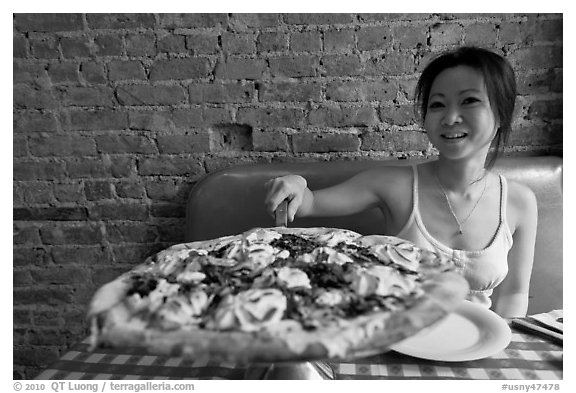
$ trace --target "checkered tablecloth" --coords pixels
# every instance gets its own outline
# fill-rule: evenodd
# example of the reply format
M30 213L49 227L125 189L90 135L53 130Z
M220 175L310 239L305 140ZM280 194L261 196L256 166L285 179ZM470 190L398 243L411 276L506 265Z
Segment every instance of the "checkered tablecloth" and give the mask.
M540 338L513 330L511 342L506 349L488 358L474 361L460 362L448 362L430 361L411 357L391 351L380 355L349 361L336 362L330 363L338 379L488 379L557 380L563 378L563 354L562 347ZM35 378L42 380L96 379L127 379L131 380L144 379L244 379L248 366L229 363L191 360L177 357L153 356L146 353L141 349L132 348L120 350L114 349L99 349L91 353L86 340L71 349L56 362Z

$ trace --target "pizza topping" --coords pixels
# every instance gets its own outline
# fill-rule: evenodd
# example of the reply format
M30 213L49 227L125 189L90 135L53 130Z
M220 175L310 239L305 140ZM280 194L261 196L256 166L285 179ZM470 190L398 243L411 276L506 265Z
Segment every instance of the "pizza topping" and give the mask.
M277 276L279 281L288 288L301 287L310 288L310 281L307 275L300 269L287 267L286 266L279 269Z
M213 327L219 330L228 330L236 328L243 331L256 331L264 326L276 323L281 320L286 309L286 299L280 291L276 289L253 289L234 295L228 295L221 301L217 308L213 322Z
M332 289L333 290L325 290L320 293L315 299L316 303L322 306L335 306L341 304L345 299L343 293L340 291Z

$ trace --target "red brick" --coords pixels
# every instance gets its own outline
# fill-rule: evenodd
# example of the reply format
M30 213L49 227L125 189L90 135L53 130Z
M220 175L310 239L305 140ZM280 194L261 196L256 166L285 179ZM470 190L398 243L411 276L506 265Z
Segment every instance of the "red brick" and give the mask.
M146 136L132 135L104 135L96 137L96 142L98 147L98 151L104 153L131 153L150 154L157 153L157 149L153 141Z
M302 133L291 136L294 150L295 153L308 152L337 152L358 151L360 146L360 140L357 134L353 133L321 133L312 132L308 133Z
M178 204L174 203L162 202L154 201L151 203L150 210L151 216L157 218L155 217L167 218L184 217L185 215L185 206L179 202Z
M67 160L66 165L68 177L73 179L78 178L96 178L109 177L111 172L109 163L104 162L101 157L90 158L89 156L84 158L75 158Z
M326 89L326 99L336 101L360 101L364 102L369 101L383 101L392 100L396 98L398 87L392 83L384 81L372 81L368 82L360 81L335 81L327 84Z
M116 92L118 100L122 105L131 106L154 105L177 105L187 103L187 97L184 88L180 86L167 86L159 85L155 86L143 85L124 85L116 88Z
M298 127L304 124L305 116L303 109L287 108L254 108L244 107L238 109L237 118L238 123L264 127L268 126L283 127Z
M78 37L64 37L60 38L60 44L64 57L69 59L81 57L90 57L90 44L87 37L83 36Z
M244 79L250 80L261 79L266 69L266 63L264 59L229 58L225 61L219 61L216 67L215 74L216 78L221 79L235 79L239 80Z
M324 32L324 50L327 52L348 52L352 51L355 47L355 37L353 29L346 29L338 30L334 29L330 29Z
M431 27L430 32L430 44L433 46L456 45L460 45L463 35L463 28L459 24L455 23L437 23Z
M70 111L70 131L93 131L116 130L122 130L128 128L128 118L127 113L108 109L97 109L93 110L78 110Z
M417 25L412 24L408 25L398 25L392 26L391 35L392 33L394 49L415 49L420 47L424 47L427 43L428 33L428 25Z
M535 22L535 33L538 41L545 42L562 42L563 38L563 20L561 15L559 19L541 20Z
M288 24L303 25L326 25L354 23L354 18L352 14L337 13L290 13L288 14L282 14L284 22Z
M84 78L88 83L99 84L107 83L107 80L104 71L103 65L99 63L90 61L86 61L81 64L81 70L80 68L81 73Z
M222 48L225 53L234 54L254 54L256 51L255 33L236 33L226 32L222 34Z
M295 56L283 56L269 59L270 69L272 76L277 77L279 76L292 77L317 76L319 72L319 59L317 56L303 55L297 55Z
M41 59L58 59L60 55L58 48L58 42L52 37L44 37L42 38L36 37L29 39L31 47L31 51L34 57Z
M24 161L14 160L13 165L13 180L53 180L62 179L66 177L65 167L64 163L44 160L32 161Z
M186 53L186 39L184 35L180 35L166 34L168 35L158 37L158 51L162 53Z
M30 274L35 281L40 284L62 285L71 284L84 283L89 282L90 275L87 269L83 267L51 267L48 269L35 269L30 271Z
M94 246L90 245L75 245L65 246L57 245L52 247L51 253L54 263L61 265L80 265L93 266L102 265L111 262L111 256L105 248L99 245Z
M176 199L185 201L187 197L187 188L185 184L178 180L174 179L170 179L166 180L162 180L147 184L146 187L146 191L148 198L154 201L162 201L175 202Z
M376 26L374 27L361 27L356 33L357 38L358 42L358 50L386 50L391 47L392 39L392 34L391 30L389 26Z
M33 182L21 182L20 186L24 202L31 204L54 203L54 197L52 194L52 183L48 182L41 182L35 181Z
M41 244L38 227L28 224L30 223L13 222L13 244L18 245L37 245Z
M259 86L259 101L269 101L296 102L321 101L322 88L321 84L316 82L308 83L299 82L278 82L264 83Z
M89 208L91 218L98 220L125 220L144 221L148 219L148 206L140 202L125 201L119 200L115 200L113 201L100 201Z
M424 151L428 149L429 141L425 133L418 131L398 131L396 132L370 132L362 135L362 143L361 150L367 150L393 152L418 151Z
M27 137L26 137L22 135L13 135L12 142L12 156L15 157L24 157L28 155L28 142Z
M167 28L211 28L220 26L225 28L228 24L228 14L224 13L187 13L185 14L170 13L166 14L160 14L160 26Z
M157 138L158 147L160 154L198 153L210 151L210 141L207 133L200 132L202 133L192 133L184 135L159 135Z
M327 76L357 76L363 74L363 67L362 62L359 56L353 55L327 55L322 57L322 65L325 67Z
M268 151L273 152L282 151L287 152L290 148L288 137L288 133L281 130L268 130L256 129L252 132L254 151Z
M56 118L53 113L48 112L28 111L16 111L13 115L13 129L14 133L23 133L46 132L54 132L58 130L58 124Z
M95 223L88 222L84 223L49 223L43 224L40 228L40 233L43 243L49 245L69 245L92 244L99 244L102 240L102 233L99 225Z
M192 108L188 109L161 110L147 111L129 111L130 121L130 128L151 131L171 131L183 129L189 129L202 124L202 110L199 108Z
M61 62L50 64L48 70L48 74L52 82L57 84L62 83L72 83L76 84L80 81L79 64L74 62Z
M232 111L229 107L205 107L202 111L202 126L206 126L222 124L228 124L233 122L233 118ZM198 123L196 126L200 126Z
M377 123L376 112L374 108L370 107L346 107L324 106L310 111L309 118L310 125L319 126L343 127L350 126L362 126L373 125Z
M82 14L58 13L16 13L14 16L14 26L18 31L29 32L51 32L72 31L83 30L83 21Z
M251 102L255 94L254 84L250 82L244 84L234 83L211 83L191 84L189 87L190 99L192 103L198 103L200 104L205 102L214 103L242 103Z
M145 188L141 183L132 181L121 181L114 184L116 195L121 198L142 199L145 197Z
M50 157L54 156L58 157L67 156L91 156L96 155L96 145L92 137L76 136L59 136L54 135L49 137L31 137L29 143L30 151L32 155L40 157Z
M30 244L26 244L22 247L14 246L12 250L13 250L13 266L42 266L47 264L50 260L49 253L42 247L33 247L32 248ZM38 238L34 240L36 243L40 243L39 236L37 230L34 236ZM22 240L22 236L19 236L20 240ZM16 245L16 242L13 243Z
M235 25L245 26L250 28L254 27L258 28L267 27L275 27L279 25L279 14L271 13L242 13L240 14L232 14L231 17L232 18L230 22Z
M475 46L489 46L495 42L497 38L497 28L493 23L489 23L479 22L480 23L475 23L465 26L464 30L465 38L465 44Z
M16 58L26 58L28 55L28 41L25 37L19 36L14 36L13 39L13 57Z
M13 83L34 83L40 85L49 85L50 81L46 69L48 66L42 62L28 63L23 63L19 61L13 61Z
M13 287L22 287L29 286L35 284L35 281L31 274L29 270L13 270Z
M202 58L186 58L182 59L160 60L153 62L150 71L150 81L173 80L177 80L194 79L206 77L210 74L211 68L209 60ZM160 87L159 85L154 88Z
M138 169L140 175L148 176L151 175L183 175L192 176L205 173L202 163L193 159L185 157L181 157L163 156L163 155L156 158L145 158L141 159Z
M69 184L61 183L54 183L53 186L53 191L54 197L57 201L62 202L79 202L84 201L84 195L82 185L81 183L73 183Z
M156 241L158 236L154 226L145 223L135 222L131 222L113 223L111 222L106 224L106 232L108 241L112 243L152 243Z
M195 33L193 34L186 35L185 40L186 44L186 48L190 50L195 54L214 54L220 51L219 42L219 36L214 33Z
M294 52L314 52L322 50L322 40L321 33L316 31L305 31L303 32L295 32L291 33L290 38L290 50Z
M129 34L125 37L126 42L126 51L128 56L141 56L152 57L156 55L156 37L154 33L148 32L143 33Z
M86 181L84 184L84 192L86 196L86 200L91 201L95 201L105 199L110 199L114 197L112 190L112 186L109 181Z
M517 70L523 69L546 68L558 67L562 67L563 57L562 47L554 46L529 46L531 47L520 48L510 54L509 59Z
M415 123L413 105L406 105L398 106L396 105L391 107L382 107L379 109L381 120L391 125L395 125L400 126L407 125Z
M127 13L110 14L98 13L86 14L87 23L90 29L123 29L146 28L151 28L155 27L155 18L153 14L136 13L131 14Z
M17 85L13 87L13 102L14 108L19 109L23 108L26 109L53 109L57 107L58 102L55 98L50 90L38 89L28 86L19 86Z
M109 77L111 81L139 80L146 80L147 78L145 70L143 65L141 61L131 60L126 61L112 61L108 63L109 73Z
M530 105L526 119L531 120L538 120L546 122L557 120L562 120L563 116L563 104L562 100L537 100Z
M123 45L121 36L104 35L100 35L95 37L94 41L95 47L95 54L99 56L121 56L123 53Z
M235 151L247 151L252 150L252 127L244 125L216 125L209 129L210 145L210 150L214 152Z
M138 243L126 244L112 245L112 249L114 261L118 263L129 264L134 265L142 263L146 258L155 253L158 252L167 247L168 246L156 242L149 244L142 244ZM118 272L117 270L115 275L110 274L106 276L106 281L116 278ZM103 280L101 279L97 281Z
M22 208L13 208L13 220L16 221L82 221L87 219L87 213L86 208L82 207L26 207Z
M413 74L416 70L415 60L413 54L409 51L400 51L397 52L371 57L365 62L365 76L375 76L373 77L383 76L408 75Z
M284 51L288 49L288 34L281 32L262 32L258 35L257 44L257 50L259 53L266 52L277 52Z
M63 106L98 107L112 107L116 104L113 89L107 86L98 86L96 87L73 87L61 88L62 99L61 102Z

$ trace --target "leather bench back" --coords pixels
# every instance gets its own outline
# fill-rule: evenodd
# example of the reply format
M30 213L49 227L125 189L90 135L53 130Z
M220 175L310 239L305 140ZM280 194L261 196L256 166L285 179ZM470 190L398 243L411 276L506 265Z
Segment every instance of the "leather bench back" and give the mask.
M265 192L264 183L269 179L287 174L298 174L306 177L310 189L317 189L338 183L363 170L382 165L409 165L418 161L403 160L344 161L242 165L211 173L198 182L191 192L186 206L186 241L203 240L239 233L254 227L269 227L274 225L274 219L266 213L264 203ZM562 229L562 159L558 157L524 157L520 158L501 158L494 168L510 179L526 184L535 192L538 201L539 217L534 266L531 284L529 314L562 308ZM297 219L290 225L296 227L326 227L347 228L363 234L380 234L395 235L387 232L383 216L377 208L354 215L341 217Z

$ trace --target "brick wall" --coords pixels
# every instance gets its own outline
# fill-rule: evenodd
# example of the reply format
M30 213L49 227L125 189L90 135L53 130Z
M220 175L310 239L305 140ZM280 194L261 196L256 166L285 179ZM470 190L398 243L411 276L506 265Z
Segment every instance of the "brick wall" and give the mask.
M245 163L306 160L361 159L393 159L410 156L427 156L435 154L412 114L412 92L419 72L434 53L464 43L496 49L511 61L518 73L520 95L509 154L562 154L562 14L181 14L15 14L13 22L13 175L14 378L32 378L42 368L58 357L68 346L86 335L85 305L97 287L156 251L183 240L184 201L191 187L202 176L223 167Z

